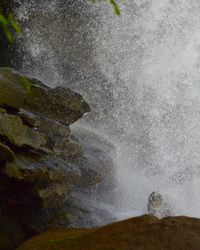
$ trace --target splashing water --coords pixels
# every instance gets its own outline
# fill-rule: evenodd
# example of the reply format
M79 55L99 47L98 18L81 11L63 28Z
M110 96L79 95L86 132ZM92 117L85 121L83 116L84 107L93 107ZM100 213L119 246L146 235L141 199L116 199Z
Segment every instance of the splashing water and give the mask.
M25 28L25 36L19 39L19 50L22 62L21 68L27 73L32 74L50 85L62 84L80 92L91 105L94 111L80 122L97 129L99 133L105 134L112 139L117 148L116 165L116 172L118 183L116 199L116 212L120 218L146 213L148 195L153 191L159 191L166 200L173 205L173 214L178 215L186 215L200 217L200 197L199 193L200 179L200 25L200 0L128 0L120 6L122 14L120 18L114 16L112 8L105 4L97 5L85 0L81 1L45 0L15 0L20 4L16 11L18 16Z

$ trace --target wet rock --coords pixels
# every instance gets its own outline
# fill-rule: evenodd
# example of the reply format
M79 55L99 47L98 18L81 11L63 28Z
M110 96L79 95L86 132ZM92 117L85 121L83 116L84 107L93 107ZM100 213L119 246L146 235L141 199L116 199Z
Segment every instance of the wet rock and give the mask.
M32 113L21 110L18 115L23 121L23 122L29 126L31 126L34 130L46 135L47 139L47 143L46 147L47 147L54 153L58 156L60 156L65 160L72 160L75 158L77 159L82 153L79 145L69 137L71 132L69 126L62 124L62 123L44 118L38 117Z
M41 149L41 151L44 145L45 147L46 141L47 143L46 136L43 134L33 130L27 126L23 124L22 120L18 117L14 115L8 114L0 114L0 135L6 140L10 143L18 147L27 146L37 149Z
M115 156L115 149L111 142L84 128L76 127L72 129L72 135L74 140L78 142L82 149L83 153L82 157L80 157L77 163L82 171L82 175L84 177L80 186L85 187L81 192L85 192L90 199L95 196L99 201L103 201L105 202L109 201L111 202L113 198L112 190L115 182L114 177L115 176L114 171L114 164L113 159ZM93 184L93 186L86 185L88 183ZM97 180L94 182L95 178Z
M95 200L95 192L93 199L88 195L84 193L77 192L73 192L65 203L63 207L63 211L65 211L65 216L67 216L68 222L69 223L68 227L77 228L90 228L102 226L117 220L117 218L111 213L109 205L104 203L104 201L100 202Z
M90 108L88 104L83 100L82 96L74 92L69 89L66 89L62 87L58 87L54 89L51 89L43 85L37 81L32 80L32 83L29 96L27 99L23 108L34 113L43 117L46 117L50 119L60 121L68 125L69 125L81 118L83 114L89 112Z
M90 108L88 104L83 100L82 96L72 90L61 87L59 87L52 89L48 87L36 79L32 79L12 69L8 68L0 68L0 106L7 106L18 110L18 109L22 108L42 117L46 117L50 119L59 121L64 123L68 125L76 121L84 115L82 114L89 112Z
M39 81L28 77L8 68L0 68L0 200L3 214L13 223L13 227L21 230L25 238L50 229L60 229L69 226L95 226L102 225L112 217L105 209L98 209L98 203L104 194L111 190L110 182L112 174L113 163L110 154L111 146L107 141L88 131L78 130L72 133L69 125L77 120L90 110L89 106L80 95L70 90L59 87L52 89L46 86ZM0 220L0 228L4 226L3 220ZM92 203L88 202L90 198ZM105 186L106 190L101 187Z
M11 178L13 178L24 183L28 186L31 186L30 195L37 197L39 203L39 207L45 208L49 208L58 207L59 205L66 197L71 191L74 186L78 184L80 179L81 173L79 169L75 166L60 159L55 156L51 155L40 156L35 155L35 159L31 154L24 154L20 153L16 154L16 159L15 163L6 163L1 169L1 173Z
M145 250L161 250L159 249L180 250L187 249L196 250L200 249L200 219L196 219L187 217L170 217L160 220L155 217L147 216L141 216L124 221L111 224L102 228L90 229L68 229L60 231L53 231L42 234L22 244L17 250L31 250L37 248L37 250L56 249L82 250L85 249L89 250L100 249L116 249L123 250L127 249L134 250L138 249Z
M114 153L114 148L110 142L94 133L86 129L77 127L72 129L72 139L79 144L82 151L82 155L74 161L74 164L80 168L81 174L80 182L70 194L64 205L68 215L71 215L69 221L71 227L96 227L110 222L116 219L109 211L109 204L111 204L114 198L113 194L115 181L113 175L114 167L112 157L112 153Z

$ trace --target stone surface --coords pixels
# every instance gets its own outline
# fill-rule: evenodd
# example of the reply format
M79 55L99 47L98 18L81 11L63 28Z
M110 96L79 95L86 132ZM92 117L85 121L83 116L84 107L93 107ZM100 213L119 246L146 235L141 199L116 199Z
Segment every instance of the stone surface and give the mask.
M89 105L83 100L82 96L70 90L59 87L52 89L37 80L28 77L8 68L0 68L0 211L0 229L5 226L4 221L8 221L9 230L5 229L5 236L0 230L0 249L9 246L16 246L24 239L42 232L55 229L63 229L69 226L75 227L86 226L93 227L104 224L109 221L112 216L104 209L100 209L98 205L103 193L108 193L108 189L103 191L101 184L109 183L111 179L113 164L110 154L110 146L107 141L85 130L78 130L72 133L69 126L90 110ZM9 228L13 226L13 231Z
M76 121L81 118L83 114L89 112L90 108L88 104L83 100L82 96L74 92L69 89L66 89L62 87L58 87L54 89L51 89L43 85L39 82L32 79L32 83L29 96L27 99L23 108L34 113L43 117L46 117L50 119L60 121L68 125Z
M7 162L13 162L15 159L15 155L13 151L7 146L4 144L3 145L0 141L0 161Z
M9 68L0 68L0 105L11 107L17 109L21 108L26 98L26 90L24 84L24 78L17 72Z
M29 190L30 194L37 197L40 203L39 207L46 208L52 208L58 206L63 199L70 193L74 185L77 185L79 182L81 174L80 170L75 166L62 160L53 155L46 155L42 156L38 155L35 155L35 159L31 154L27 154L18 153L16 156L16 161L13 163L7 163L3 165L0 172L9 177L14 179L19 180L28 186L32 186L31 190Z
M6 140L10 143L18 147L27 146L31 147L35 149L42 149L46 144L46 137L45 135L34 130L23 124L22 120L18 117L16 115L6 114L0 114L0 135Z
M116 220L116 218L107 210L112 203L114 198L113 194L115 185L114 174L114 165L112 158L114 154L114 147L109 141L84 128L76 127L72 127L72 139L80 145L83 154L80 157L73 160L75 165L79 166L81 173L80 183L70 194L64 205L65 211L67 211L69 225L72 227L97 227ZM100 203L102 207L98 207Z
M60 231L54 231L45 233L35 237L21 245L17 250L30 250L34 249L41 250L51 250L55 249L59 250L63 249L74 250L96 250L94 249L103 250L109 250L113 249L120 250L137 250L135 249L145 250L200 250L200 220L186 217L170 217L160 220L155 217L145 216L141 216L124 221L111 224L102 228L92 229L68 229Z
M76 121L82 117L84 113L91 111L89 105L83 100L82 96L72 90L61 87L59 87L52 89L48 87L39 81L35 79L30 78L12 69L8 68L0 68L0 106L7 106L18 110L18 109L22 108L37 114L43 117L46 117L50 119L60 121L68 125Z

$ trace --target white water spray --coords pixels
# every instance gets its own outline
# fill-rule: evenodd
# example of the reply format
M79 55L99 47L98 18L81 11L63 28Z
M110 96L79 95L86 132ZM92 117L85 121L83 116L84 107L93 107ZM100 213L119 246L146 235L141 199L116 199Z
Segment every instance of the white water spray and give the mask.
M105 133L115 142L117 149L116 169L118 181L116 213L122 218L140 214L146 213L148 195L153 191L159 191L167 201L173 204L173 211L175 215L186 215L200 217L200 198L199 194L200 178L200 25L200 2L196 0L128 0L120 6L122 14L120 18L114 16L111 7L104 5L94 5L88 1L60 1L18 1L23 5L17 11L19 20L22 12L26 11L30 24L26 24L26 35L23 41L23 70L40 78L50 85L55 84L62 84L81 92L92 107L94 112L86 118L85 123L98 129L101 133Z

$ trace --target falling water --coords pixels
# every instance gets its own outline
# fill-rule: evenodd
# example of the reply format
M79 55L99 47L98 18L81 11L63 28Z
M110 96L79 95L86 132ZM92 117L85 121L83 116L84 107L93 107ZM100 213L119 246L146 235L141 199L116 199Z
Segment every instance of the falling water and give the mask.
M18 18L24 27L24 36L18 40L21 64L17 66L22 70L39 78L49 85L65 85L81 93L90 104L93 110L81 123L96 130L101 134L110 138L116 146L117 153L115 158L117 182L115 212L120 218L146 213L148 195L153 191L159 191L172 206L174 214L200 217L200 198L199 194L200 178L200 30L200 0L127 0L120 4L122 17L114 16L112 8L105 3L95 4L88 0L67 0L15 0L20 4L16 11Z

